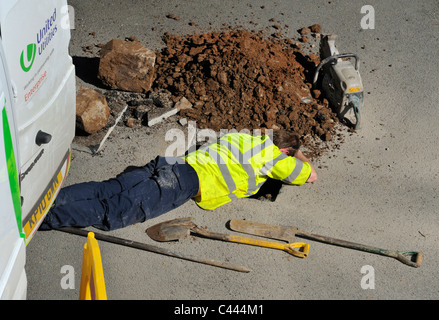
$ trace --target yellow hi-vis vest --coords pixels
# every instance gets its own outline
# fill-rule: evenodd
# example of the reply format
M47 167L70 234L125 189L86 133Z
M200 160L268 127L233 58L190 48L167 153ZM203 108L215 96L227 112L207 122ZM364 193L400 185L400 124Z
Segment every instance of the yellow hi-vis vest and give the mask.
M275 179L280 180L288 184L301 185L305 183L311 174L310 164L284 154L273 143L268 135L254 136L242 133L230 133L221 137L217 142L187 154L184 158L196 171L199 179L201 195L194 200L202 209L212 210L237 198L244 198L256 194L269 177Z

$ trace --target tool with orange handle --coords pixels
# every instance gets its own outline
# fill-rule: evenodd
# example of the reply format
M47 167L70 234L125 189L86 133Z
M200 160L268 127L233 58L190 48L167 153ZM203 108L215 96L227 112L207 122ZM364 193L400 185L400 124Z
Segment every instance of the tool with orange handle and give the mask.
M423 258L423 253L416 251L398 251L383 249L367 245L347 241L325 236L309 233L301 230L293 226L283 226L271 225L245 220L234 219L229 221L229 226L232 230L249 234L261 236L274 239L280 239L293 242L296 236L307 239L338 246L357 250L390 257L394 258L409 266L417 268L421 266Z
M212 239L244 244L282 250L287 252L297 257L304 258L308 256L309 252L309 244L301 242L289 243L281 243L276 241L272 241L235 235L217 233L204 230L195 225L191 220L191 218L181 218L160 223L147 229L146 232L151 238L157 241L169 241L178 240L187 237L192 233L193 234Z

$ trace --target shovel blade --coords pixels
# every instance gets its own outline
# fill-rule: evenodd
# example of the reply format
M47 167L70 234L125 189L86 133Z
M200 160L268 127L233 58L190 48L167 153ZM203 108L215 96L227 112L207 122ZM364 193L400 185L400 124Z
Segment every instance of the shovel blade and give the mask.
M150 227L146 231L147 235L152 239L156 241L162 242L169 241L176 241L188 237L191 229L194 225L190 218L179 218L160 223Z

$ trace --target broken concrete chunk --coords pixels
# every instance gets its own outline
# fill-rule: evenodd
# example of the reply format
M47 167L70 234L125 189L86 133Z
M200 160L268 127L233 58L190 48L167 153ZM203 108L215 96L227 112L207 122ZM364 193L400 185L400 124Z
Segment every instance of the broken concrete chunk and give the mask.
M154 79L154 69L156 57L155 53L147 48L137 41L125 41L113 39L101 48L101 54L98 75L103 84L113 89L135 92L148 92L151 88L152 83Z
M87 133L92 134L97 132L106 126L110 115L110 112L105 96L96 91L92 89L81 87L77 95L76 100L76 121L77 127Z
M147 124L148 126L152 126L161 122L165 119L177 114L178 110L177 108L172 107L170 108L156 108L152 110L147 113Z
M133 116L138 120L143 121L143 119L145 119L149 111L150 112L154 107L155 106L151 103L152 104L145 104L137 106L132 112Z
M173 107L174 103L172 99L172 95L169 91L165 90L157 90L159 91L151 92L149 96L149 97L157 107L162 108L169 108Z

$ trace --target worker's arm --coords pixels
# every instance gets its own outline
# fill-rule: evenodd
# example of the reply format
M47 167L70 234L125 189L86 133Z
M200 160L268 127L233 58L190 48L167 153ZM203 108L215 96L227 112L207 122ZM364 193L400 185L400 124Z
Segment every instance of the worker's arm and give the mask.
M279 156L281 160L277 161L268 174L269 177L275 179L280 180L288 184L301 185L307 182L313 182L317 180L317 175L315 169L309 160L305 157L301 151L291 148L283 148L278 150L288 156Z
M313 165L308 159L301 151L302 150L297 150L294 155L295 157L303 162L308 162L311 168L311 173L307 181L305 182L311 183L316 181L317 179L317 174L315 169Z

